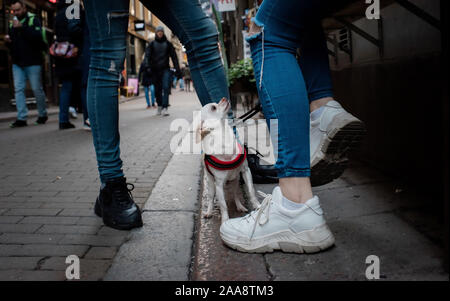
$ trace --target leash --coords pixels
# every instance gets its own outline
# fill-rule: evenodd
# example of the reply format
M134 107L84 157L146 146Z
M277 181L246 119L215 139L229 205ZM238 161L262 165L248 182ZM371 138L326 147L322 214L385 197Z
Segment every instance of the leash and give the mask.
M254 116L256 114L262 110L261 104L258 102L256 106L244 114L239 117L237 117L235 121L234 121L229 125L232 127L234 127L242 123L243 123Z

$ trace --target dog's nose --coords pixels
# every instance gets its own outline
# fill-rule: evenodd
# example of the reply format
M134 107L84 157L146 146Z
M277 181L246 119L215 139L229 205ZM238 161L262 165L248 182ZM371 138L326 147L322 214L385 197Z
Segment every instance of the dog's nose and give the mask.
M222 98L220 102L219 101L219 105L223 105L224 103L228 103L227 99L226 98Z

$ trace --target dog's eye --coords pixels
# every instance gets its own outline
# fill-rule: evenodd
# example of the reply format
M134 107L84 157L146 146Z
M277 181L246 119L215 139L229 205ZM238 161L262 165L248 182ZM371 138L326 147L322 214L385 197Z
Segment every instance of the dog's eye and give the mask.
M211 109L213 111L215 111L216 110L216 106L212 106Z

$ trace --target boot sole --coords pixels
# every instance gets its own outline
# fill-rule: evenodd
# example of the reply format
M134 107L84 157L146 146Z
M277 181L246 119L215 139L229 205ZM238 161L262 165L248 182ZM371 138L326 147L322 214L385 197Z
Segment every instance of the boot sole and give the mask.
M352 116L354 120L349 122L345 120L342 121L338 124L327 134L322 143L320 156L322 157L311 169L311 182L312 186L319 186L327 184L340 177L348 165L348 153L359 148L366 133L364 123Z
M263 238L245 242L236 242L221 231L221 237L223 242L229 247L240 252L251 253L271 253L277 250L288 253L316 253L328 249L334 245L335 240L333 235L326 224L324 224L309 230L294 234L291 230L273 234ZM310 240L315 237L314 241Z

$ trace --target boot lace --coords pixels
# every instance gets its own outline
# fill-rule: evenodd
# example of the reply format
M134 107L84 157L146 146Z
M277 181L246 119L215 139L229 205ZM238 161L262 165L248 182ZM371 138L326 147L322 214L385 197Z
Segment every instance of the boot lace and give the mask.
M125 183L125 185L122 184L115 187L112 192L114 196L114 198L117 204L121 207L128 207L131 202L129 201L133 199L131 191L134 189L134 185L131 183Z

